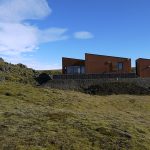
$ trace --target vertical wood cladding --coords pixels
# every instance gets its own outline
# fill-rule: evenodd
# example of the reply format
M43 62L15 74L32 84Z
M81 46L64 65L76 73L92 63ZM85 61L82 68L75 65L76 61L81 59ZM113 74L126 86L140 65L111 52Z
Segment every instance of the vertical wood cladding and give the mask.
M86 73L89 74L106 73L116 72L119 73L130 73L131 71L131 59L127 58L116 57L108 56L99 55L91 54L85 54L85 65ZM122 65L122 69L121 67Z
M140 58L136 60L136 65L137 75L144 78L145 77L150 77L150 59L146 59Z

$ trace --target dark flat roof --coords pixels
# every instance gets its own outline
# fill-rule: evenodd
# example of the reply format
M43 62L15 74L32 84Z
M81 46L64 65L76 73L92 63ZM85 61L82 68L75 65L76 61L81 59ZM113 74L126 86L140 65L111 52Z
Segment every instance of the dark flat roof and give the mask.
M124 59L130 59L132 58L120 57L113 56L101 55L97 54L85 53L85 55L92 55L105 57L111 57Z
M85 61L84 59L79 59L66 57L62 57L62 59L70 59L74 60Z
M146 58L138 58L136 61L140 59L145 60L150 60L150 59Z

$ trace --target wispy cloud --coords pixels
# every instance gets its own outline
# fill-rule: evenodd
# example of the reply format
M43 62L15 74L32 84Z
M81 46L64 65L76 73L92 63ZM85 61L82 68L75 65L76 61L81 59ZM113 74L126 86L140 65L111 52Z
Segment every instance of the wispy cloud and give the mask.
M94 35L92 33L85 31L79 31L81 32L76 32L74 33L74 37L77 39L90 39L94 38Z
M0 53L12 55L15 55L24 52L30 52L36 49L40 43L51 42L60 40L64 40L68 38L68 36L64 34L67 32L67 29L55 28L51 28L43 30L41 30L38 28L34 26L18 23L0 23Z
M52 10L51 9L48 5L47 1L45 0L1 0L0 3L0 20L4 22L18 22L23 21L29 19L42 19L50 14Z
M40 31L39 29L39 42L51 42L56 41L65 40L69 38L69 36L65 34L68 30L69 29L61 28L50 28L48 29Z
M36 26L33 25L27 20L32 19L43 19L49 15L50 15L52 10L51 9L48 5L47 1L45 0L1 0L0 3L0 50L0 54L11 55L18 55L24 52L30 52L36 50L39 45L39 44L47 42L52 42L60 40L64 40L68 38L67 34L66 36L67 29L61 28L53 28L41 29Z

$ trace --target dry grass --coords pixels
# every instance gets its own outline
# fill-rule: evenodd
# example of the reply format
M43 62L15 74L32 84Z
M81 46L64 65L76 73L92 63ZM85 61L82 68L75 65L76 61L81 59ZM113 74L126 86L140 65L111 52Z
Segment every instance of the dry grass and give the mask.
M150 150L150 96L115 95L109 96L92 96L78 92L36 88L29 85L25 85L17 83L7 83L5 82L0 84L0 149L9 150L56 150L97 150L101 149L108 150L124 150L128 149L139 150Z

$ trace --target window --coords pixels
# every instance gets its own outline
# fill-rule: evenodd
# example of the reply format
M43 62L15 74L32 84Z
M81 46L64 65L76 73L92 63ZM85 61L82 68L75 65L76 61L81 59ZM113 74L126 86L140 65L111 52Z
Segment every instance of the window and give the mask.
M67 67L67 74L73 74L74 70L73 71L73 67Z
M83 74L85 73L85 67L83 66L80 67L81 71L80 69L82 75Z
M118 64L117 62L117 67L118 71L124 70L123 69L123 63L119 62Z
M85 72L85 67L83 66L70 66L68 67L67 68L67 74L84 74Z

